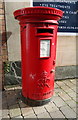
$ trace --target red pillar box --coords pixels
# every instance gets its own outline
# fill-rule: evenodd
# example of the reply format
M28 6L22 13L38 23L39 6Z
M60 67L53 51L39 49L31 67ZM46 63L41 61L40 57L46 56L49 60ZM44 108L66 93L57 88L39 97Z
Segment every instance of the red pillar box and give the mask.
M54 82L55 70L56 52L57 33L58 23L57 21L62 18L63 13L62 11L54 8L44 7L28 7L30 8L25 8L17 10L14 13L15 19L19 20L20 27L21 41L21 47L22 65L22 95L26 103L33 106L36 105L42 105L50 101L54 91Z

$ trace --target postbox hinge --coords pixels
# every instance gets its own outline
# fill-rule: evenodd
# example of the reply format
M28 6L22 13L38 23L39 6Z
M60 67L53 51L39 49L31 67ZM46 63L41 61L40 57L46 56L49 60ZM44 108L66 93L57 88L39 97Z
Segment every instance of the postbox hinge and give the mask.
M22 31L23 33L23 30L27 27L26 26L22 27L21 33Z

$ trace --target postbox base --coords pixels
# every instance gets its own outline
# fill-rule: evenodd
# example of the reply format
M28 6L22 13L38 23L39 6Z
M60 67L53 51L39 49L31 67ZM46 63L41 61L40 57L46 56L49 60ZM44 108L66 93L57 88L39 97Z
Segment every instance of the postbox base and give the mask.
M40 106L46 104L51 101L52 98L50 98L42 100L34 100L27 98L22 95L22 98L23 102L30 106L34 106L32 107L36 106Z

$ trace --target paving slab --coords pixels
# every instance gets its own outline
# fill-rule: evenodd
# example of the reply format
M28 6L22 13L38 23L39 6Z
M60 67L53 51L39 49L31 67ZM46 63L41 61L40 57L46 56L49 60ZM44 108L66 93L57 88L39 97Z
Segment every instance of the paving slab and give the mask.
M66 118L76 118L76 113L68 106L64 106L59 109L62 111Z
M71 92L69 93L68 91L68 95L73 98L75 97L76 99L76 93L75 92Z
M29 117L32 120L36 119L39 120L46 120L50 119L53 120L57 120L58 117L58 120L68 119L70 120L76 118L77 109L76 108L77 106L76 101L78 98L78 96L76 100L76 83L75 79L69 80L55 81L55 85L54 94L52 97L52 98L51 102L47 103L47 104L42 106L32 107L29 106L24 103L23 102L20 96L21 88L22 90L21 86L15 86L11 88L12 87L6 87L5 91L3 91L2 102L2 110L0 110L0 117L2 117L1 113L3 109L3 117L5 120L5 115L7 119L8 120L8 119L12 120L16 119L23 120L21 119L26 120L24 119L29 120Z
M63 90L59 87L60 88L57 88L53 91L56 91L54 92L58 94L59 93L63 93L65 91Z
M56 93L55 90L52 98L58 96L58 93Z
M1 119L0 120L13 120L9 118L3 118Z
M22 120L39 120L36 118L25 118Z
M20 108L24 108L29 107L29 106L25 104L22 100L18 100L18 101Z
M54 118L65 118L65 117L62 113L61 111L57 110L58 111L50 112L51 117Z
M55 81L54 86L55 89L59 87L59 86Z
M4 99L2 102L2 109L5 110L3 109L8 109L8 105L7 102L8 104L7 99ZM1 107L0 106L0 108L1 108Z
M73 93L71 92L77 93L71 89L70 89L67 91L65 90L66 93L68 94L69 93Z
M60 89L62 89L67 92L71 89L73 88L68 87L70 86L64 85L60 87L62 88Z
M17 116L12 118L22 118L23 120L23 117L21 116Z
M48 119L52 119L51 118L49 114L50 113L44 112L46 113L38 114L37 117L41 120L41 118L44 118L48 120Z
M62 81L56 81L56 84L61 87L61 86L65 86L65 83Z
M38 107L33 107L34 110L37 115L41 113L42 113L46 112L46 108L45 110L44 106L36 106Z
M76 108L76 102L73 100L69 100L65 102L72 108Z
M25 116L29 115L34 114L34 112L32 108L33 107L23 107L25 108L21 108L22 115Z
M9 118L9 110L7 109L3 109L2 112L2 118Z
M75 93L76 91L76 86L74 86L71 88Z
M72 79L70 80L75 86L77 81L76 80L76 79Z
M18 104L14 104L16 105L9 106L9 110L11 118L19 116L21 116L21 112L19 107Z
M44 105L45 108L49 113L54 111L58 110L58 108L52 101L48 104Z
M76 107L75 107L71 109L75 110L73 111L76 112L77 115L77 111Z
M73 87L74 85L69 79L68 81L64 81L65 84L69 87Z
M68 100L71 100L71 97L67 94L65 92L58 95L65 101Z
M35 120L37 119L37 116L34 114L29 114L31 115L24 116L24 119L30 118L33 119L35 118Z
M2 117L2 108L0 111L0 117Z
M67 104L63 101L65 100L62 100L62 98L58 96L58 97L53 98L52 100L56 105L58 107L65 106Z
M76 103L77 99L76 97L75 97L72 98Z
M13 90L8 91L6 92L7 98L7 102L9 107L10 106L15 105L18 101L16 92ZM9 101L10 101L10 102L9 103Z

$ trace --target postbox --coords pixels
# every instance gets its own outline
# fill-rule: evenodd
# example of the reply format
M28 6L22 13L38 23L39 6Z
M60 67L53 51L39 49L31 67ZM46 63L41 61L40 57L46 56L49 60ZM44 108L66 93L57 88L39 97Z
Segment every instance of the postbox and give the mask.
M54 90L54 79L55 73L56 55L56 49L57 37L58 19L59 21L62 17L63 13L61 10L53 8L47 7L28 7L30 8L25 8L17 10L14 12L15 20L16 18L19 22L20 26L21 46L21 57L22 63L21 61L22 71L22 94L24 101L25 102L30 105L42 105L50 101L52 97Z

